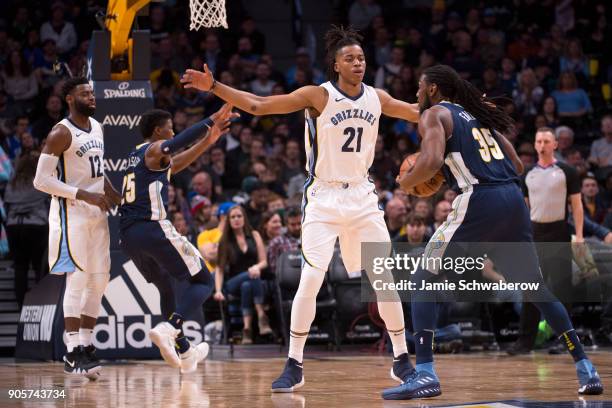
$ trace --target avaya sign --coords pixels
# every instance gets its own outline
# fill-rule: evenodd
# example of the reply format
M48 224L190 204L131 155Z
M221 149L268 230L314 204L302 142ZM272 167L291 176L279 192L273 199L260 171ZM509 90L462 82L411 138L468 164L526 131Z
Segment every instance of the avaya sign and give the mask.
M140 115L117 115L109 114L104 117L102 124L105 126L127 126L130 130L139 125L141 117Z

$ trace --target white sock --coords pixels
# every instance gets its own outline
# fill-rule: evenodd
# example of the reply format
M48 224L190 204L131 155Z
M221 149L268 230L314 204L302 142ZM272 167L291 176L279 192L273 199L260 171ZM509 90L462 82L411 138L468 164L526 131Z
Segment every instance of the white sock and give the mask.
M380 316L384 321L392 343L394 358L408 352L405 334L404 319L401 303L397 302L378 302L377 304Z
M79 333L80 344L84 346L88 346L92 344L93 330L93 329L84 328L80 328Z
M316 312L316 297L324 279L325 271L313 267L305 263L303 268L299 286L294 299L291 312L290 335L289 348L288 357L296 360L301 363L303 360L303 352L309 331Z
M67 342L67 350L70 354L74 349L80 345L80 339L79 332L75 331L73 332L66 332Z

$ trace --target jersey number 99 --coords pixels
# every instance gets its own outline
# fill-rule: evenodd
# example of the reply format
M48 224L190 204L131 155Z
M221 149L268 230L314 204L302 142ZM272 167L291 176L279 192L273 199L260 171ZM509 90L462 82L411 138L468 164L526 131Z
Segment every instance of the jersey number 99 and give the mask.
M479 143L480 147L479 151L482 158L486 163L490 162L492 157L497 160L501 160L505 157L497 142L491 133L489 129L485 128L472 128L472 133L475 140Z
M123 193L121 204L129 203L133 203L135 200L135 173L129 173L124 176L122 189Z

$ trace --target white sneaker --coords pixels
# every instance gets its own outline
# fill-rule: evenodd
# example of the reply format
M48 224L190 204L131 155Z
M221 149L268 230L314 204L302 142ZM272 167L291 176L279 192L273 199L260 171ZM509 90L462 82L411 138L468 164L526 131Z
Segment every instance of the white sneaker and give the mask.
M180 355L180 360L181 368L180 372L183 374L191 373L196 371L198 363L206 358L209 352L209 346L206 342L202 342L196 346L191 345L191 347L184 353Z
M161 322L149 331L149 336L153 343L158 347L163 358L171 367L178 368L181 366L179 357L175 349L175 340L180 330L176 329L168 322Z

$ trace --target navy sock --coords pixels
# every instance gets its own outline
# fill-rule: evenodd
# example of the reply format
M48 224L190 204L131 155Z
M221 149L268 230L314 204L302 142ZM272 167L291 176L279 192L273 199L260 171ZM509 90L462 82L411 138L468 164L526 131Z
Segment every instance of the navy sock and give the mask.
M177 312L173 312L168 319L168 322L176 329L182 330L182 324L184 320L183 316Z
M564 343L567 349L572 356L575 362L582 360L587 358L582 345L575 330L573 329L563 333L560 337L560 340Z
M190 346L190 344L184 334L182 330L179 334L176 339L176 347L179 353L182 354L189 350Z
M414 336L416 356L416 360L417 366L421 364L429 363L433 363L433 344L434 332L431 330L424 330L415 332Z

